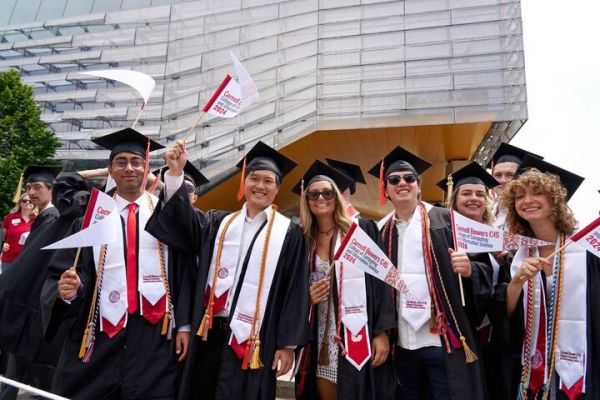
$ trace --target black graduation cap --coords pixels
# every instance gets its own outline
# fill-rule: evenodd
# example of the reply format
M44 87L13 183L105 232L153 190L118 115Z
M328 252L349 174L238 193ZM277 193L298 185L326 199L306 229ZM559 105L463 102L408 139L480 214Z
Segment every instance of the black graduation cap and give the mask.
M327 163L338 171L342 173L351 179L351 184L347 186L341 186L338 184L339 189L343 192L346 188L350 188L350 195L354 194L356 190L356 183L367 184L361 170L360 166L353 164L337 160L326 158Z
M132 128L126 128L101 137L92 138L92 142L111 150L110 157L111 161L117 153L124 152L130 152L145 157L148 141L150 144L149 152L151 152L165 147Z
M23 174L24 181L28 183L37 182L44 182L52 184L54 180L59 173L61 171L62 167L58 165L29 165L25 170Z
M453 172L451 175L453 186L453 190L455 190L463 184L480 184L485 186L486 188L491 189L500 183L482 167L479 163L473 161L458 170ZM444 178L436 184L436 185L446 192L448 188L448 178Z
M558 176L562 185L564 186L567 191L566 201L568 201L576 191L580 185L581 185L585 178L535 157L525 156L516 175L520 175L529 170L534 168L543 173L550 173Z
M261 141L258 141L240 162L236 166L244 170L243 173L260 170L268 170L274 172L281 179L297 166L295 162L276 150ZM246 177L243 175L242 179Z
M348 187L353 182L352 179L330 166L318 160L316 160L303 175L300 181L293 187L292 192L301 195L303 185L305 191L311 183L319 181L325 181L335 183L338 188L342 187Z
M431 166L431 164L405 149L397 145L394 149L383 158L384 177L387 177L391 172L407 171L411 171L417 174L421 174ZM371 168L368 173L378 178L380 177L381 160Z
M379 178L379 201L382 206L387 200L384 191L385 184L384 181L392 172L409 171L417 175L419 175L431 166L431 164L403 148L399 146L395 148L369 170L369 174ZM383 174L380 173L383 166Z
M530 152L509 144L502 142L488 163L486 167L491 169L495 165L499 163L508 162L512 162L520 165L523 161L526 156L531 156L539 159L543 159L544 157L538 155Z

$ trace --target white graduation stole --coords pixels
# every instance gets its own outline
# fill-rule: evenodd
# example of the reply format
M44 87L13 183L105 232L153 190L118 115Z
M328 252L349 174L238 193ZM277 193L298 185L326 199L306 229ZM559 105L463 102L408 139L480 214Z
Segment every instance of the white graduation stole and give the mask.
M288 228L291 223L290 219L279 213L271 206L265 210L267 214L267 225L259 233L252 248L244 278L230 324L232 333L229 342L235 337L237 343L242 344L250 338L251 332L258 336L262 324L272 283ZM260 272L263 253L263 244L266 238L268 223L275 217L267 250L263 284L260 294L260 311L255 322L254 316L256 311L256 304L260 282ZM256 325L253 331L253 321Z
M345 357L357 370L361 370L371 357L371 351L370 334L368 324L367 303L365 273L351 264L343 264L343 278L341 284L342 290L341 303L342 301L341 314L341 320L344 325L344 335L345 347L347 352ZM339 260L335 262L338 292L340 288L341 266L344 262ZM335 246L334 254L336 253L342 241L341 237L338 235Z

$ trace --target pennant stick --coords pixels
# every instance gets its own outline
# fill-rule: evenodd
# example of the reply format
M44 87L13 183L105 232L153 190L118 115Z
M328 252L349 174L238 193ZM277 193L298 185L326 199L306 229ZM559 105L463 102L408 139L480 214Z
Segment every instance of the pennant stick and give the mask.
M461 299L461 304L464 308L466 306L462 277L462 275L458 274L459 287ZM457 242L454 216L454 210L451 210L450 214L451 218L454 245L455 247ZM447 179L451 182L452 179L450 175Z
M138 122L140 117L144 110L144 106L142 106L139 111L135 119L131 128L134 129Z
M186 134L186 135L183 140L184 143L186 143L191 134L195 129L202 121L205 118L206 114L205 112L202 112L200 116L197 118L192 126Z
M81 247L78 247L77 250L75 258L73 264L69 269L74 271L76 270L76 266L80 257L81 249Z
M546 260L550 261L556 254L560 252L574 242L573 240L567 240L566 243L557 249L552 253L548 256L547 255Z

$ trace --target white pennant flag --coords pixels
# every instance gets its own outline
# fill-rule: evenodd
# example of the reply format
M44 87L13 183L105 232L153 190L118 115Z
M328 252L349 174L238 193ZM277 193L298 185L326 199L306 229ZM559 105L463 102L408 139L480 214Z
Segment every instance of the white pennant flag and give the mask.
M471 253L494 252L506 250L512 250L531 247L552 245L552 243L537 239L527 237L499 229L470 219L451 209L451 215L455 250Z
M242 97L240 85L228 74L221 83L210 99L205 105L202 110L204 112L222 118L231 118L237 115L241 111Z
M591 223L584 227L577 233L572 236L570 240L574 242L581 246L591 253L600 258L600 217Z
M256 85L248 72L241 62L237 59L235 55L230 51L230 55L236 72L238 83L241 89L241 94L242 100L240 110L244 110L259 98L258 89Z
M100 245L113 243L121 239L121 235L118 234L122 229L120 216L117 204L114 199L105 193L93 188L80 231L45 247L41 250L63 249L68 248L75 248Z
M350 264L364 272L369 274L395 288L404 294L410 296L408 288L405 282L401 279L398 271L385 253L367 234L357 223L353 223L350 228L334 257L335 261L340 260L346 265Z
M102 70L98 71L81 72L81 74L100 77L111 80L117 81L129 86L136 90L142 97L144 101L144 106L146 105L155 86L155 80L145 73L129 70Z

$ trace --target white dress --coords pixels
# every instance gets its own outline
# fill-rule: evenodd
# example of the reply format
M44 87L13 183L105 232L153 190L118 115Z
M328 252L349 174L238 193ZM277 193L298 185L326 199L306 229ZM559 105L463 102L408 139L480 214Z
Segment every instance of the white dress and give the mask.
M331 303L329 313L329 324L327 332L325 332L326 326L328 302L324 301L317 305L318 331L318 345L317 349L320 351L324 338L328 343L329 365L320 365L317 361L317 366L316 377L324 379L337 384L338 350L338 346L334 340L336 333L335 304ZM316 270L320 272L326 272L329 267L329 262L321 260L317 255L316 260ZM319 353L315 356L319 359Z

